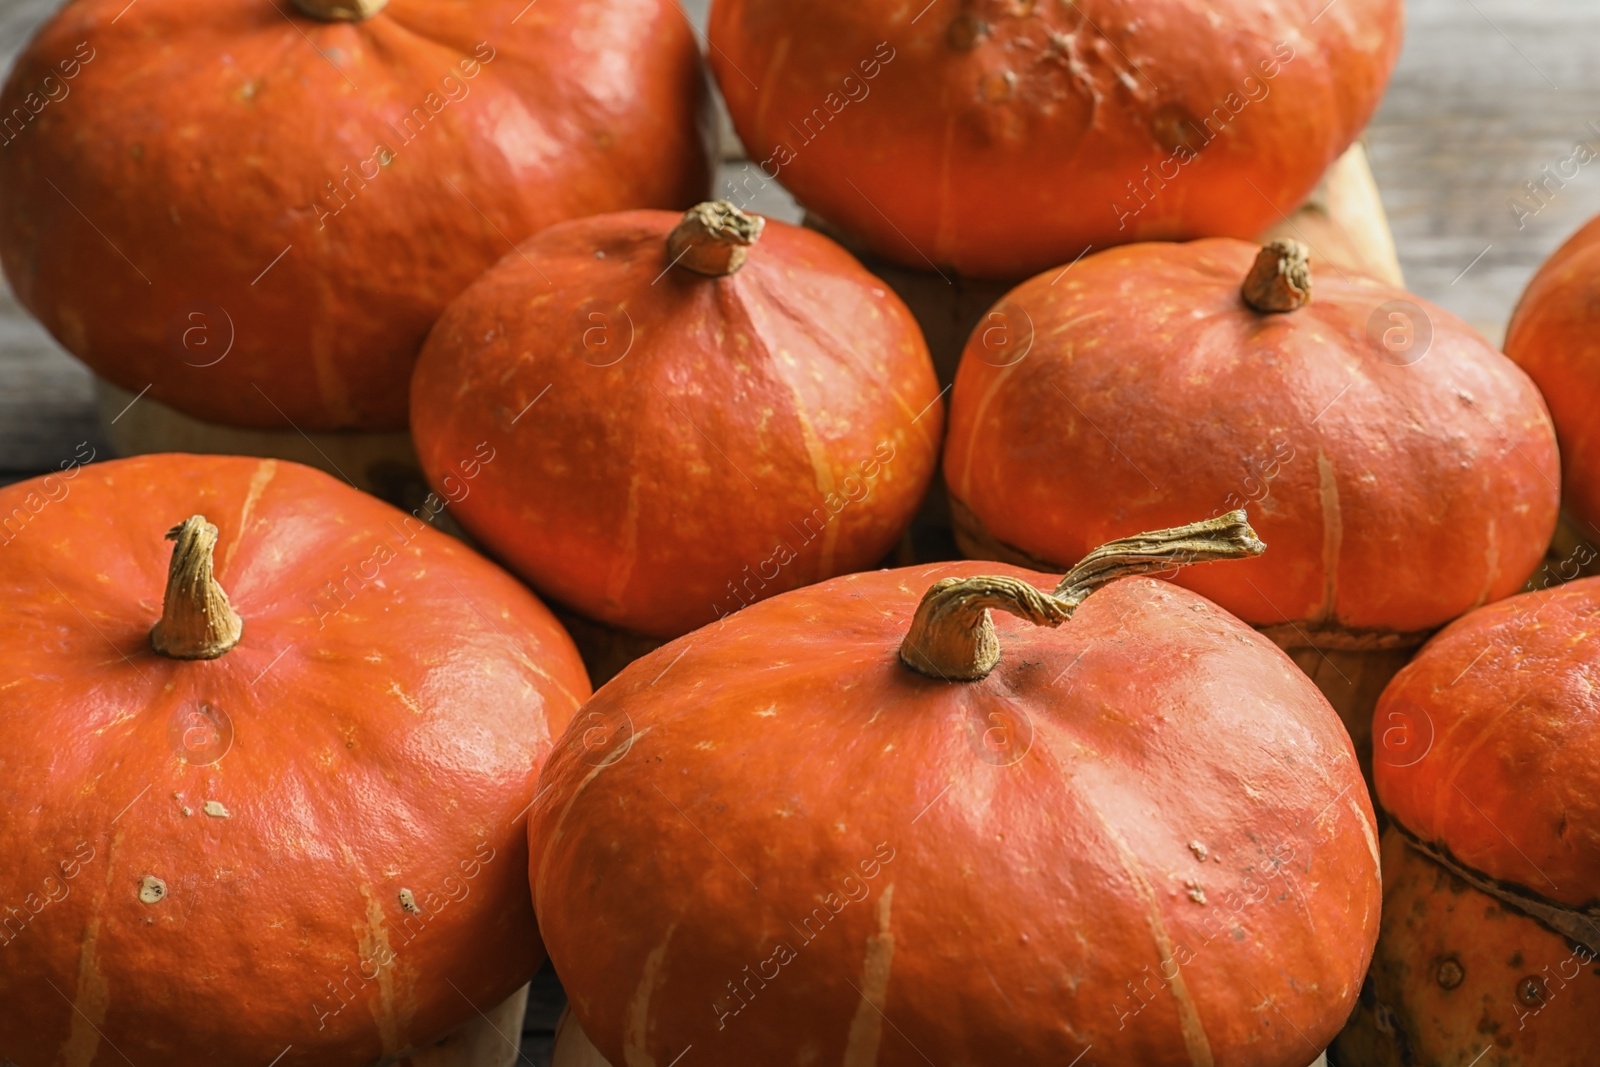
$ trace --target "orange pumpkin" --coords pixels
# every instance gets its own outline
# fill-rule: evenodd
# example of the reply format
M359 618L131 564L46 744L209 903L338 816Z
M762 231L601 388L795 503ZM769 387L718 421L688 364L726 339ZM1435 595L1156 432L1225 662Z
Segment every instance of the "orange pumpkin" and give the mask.
M1235 0L1206 4L1131 4L1118 0L1047 3L977 0L940 4L865 0L713 0L709 60L752 163L727 180L728 196L744 202L771 181L781 181L807 208L867 243L878 254L920 270L946 266L968 275L1013 279L1068 262L1091 246L1206 236L1252 237L1297 207L1363 129L1378 103L1401 48L1402 0Z
M1591 680L1600 668L1600 656L1591 639L1600 605L1600 580L1587 579L1484 607L1451 625L1425 647L1384 693L1375 717L1377 796L1393 822L1384 845L1385 916L1370 988L1362 997L1362 1011L1339 1044L1361 1054L1349 1062L1376 1065L1467 1063L1493 1049L1485 1062L1505 1067L1586 1067L1595 1061L1595 1014L1600 1011L1600 774L1600 735Z
M1529 378L1457 317L1397 288L1309 263L1304 246L1288 240L1266 248L1221 238L1183 245L1147 244L1112 250L1025 282L1002 300L970 339L955 381L944 471L966 554L1060 568L1114 536L1249 504L1273 554L1234 566L1190 569L1179 580L1319 665L1330 650L1363 654L1414 648L1431 631L1471 608L1515 593L1543 558L1558 512L1558 456L1549 414ZM1370 694L1347 700L1350 726L1361 740L1384 675ZM1337 704L1362 682L1346 667L1321 680Z
M674 637L779 592L874 564L902 537L933 475L942 425L940 394L922 336L902 303L835 243L811 231L750 216L719 202L701 205L682 217L662 212L619 213L557 225L529 240L452 304L428 339L413 384L413 426L423 467L465 528L543 592L610 626L658 637ZM461 491L450 464L488 433L507 443L468 494Z
M422 522L306 468L276 461L161 455L99 464L0 489L0 640L6 650L0 684L0 984L0 1063L267 1064L327 1067L392 1060L488 1010L525 983L544 958L527 892L525 814L540 764L589 687L572 644L544 607L509 576Z
M1506 338L1506 353L1532 377L1547 397L1564 459L1563 504L1582 537L1600 542L1600 404L1596 404L1595 378L1600 362L1600 341L1596 338L1600 304L1600 218L1594 219L1567 241L1541 268L1530 283L1513 316Z
M1275 646L1199 595L1137 574L1261 551L1242 514L1107 545L1062 580L994 564L952 563L852 575L779 596L657 650L624 670L582 709L547 764L530 822L533 889L542 930L583 1031L610 1064L669 1063L692 1046L696 1060L736 1067L790 1062L1003 1065L1070 1064L1092 1046L1093 1063L1298 1067L1314 1059L1350 1013L1376 937L1379 895L1375 824L1349 740L1320 694Z
M170 0L81 0L65 6L23 51L0 99L0 259L20 300L66 348L115 384L210 422L298 430L404 429L410 369L427 331L447 302L523 237L558 220L627 207L684 207L704 194L709 168L699 127L704 82L692 33L672 0L392 0L300 0L242 5Z

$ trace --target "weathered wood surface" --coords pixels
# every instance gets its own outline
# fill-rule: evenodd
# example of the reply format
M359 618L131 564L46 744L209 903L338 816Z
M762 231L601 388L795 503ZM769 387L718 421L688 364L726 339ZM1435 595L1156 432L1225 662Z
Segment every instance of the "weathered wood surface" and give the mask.
M1572 162L1579 142L1600 152L1600 67L1590 56L1590 43L1600 37L1600 6L1585 0L1409 0L1410 32L1399 71L1366 139L1409 288L1471 321L1498 343L1515 300L1538 263L1600 207L1600 161L1579 167ZM0 483L52 469L87 441L104 456L110 449L97 424L91 377L26 316L0 283ZM564 998L548 967L535 981L525 1024L523 1062L544 1067ZM0 0L0 65L5 67L58 0ZM766 188L753 209L797 221L801 211L776 185ZM708 0L683 0L700 25ZM1536 197L1527 188L1533 182L1544 183Z

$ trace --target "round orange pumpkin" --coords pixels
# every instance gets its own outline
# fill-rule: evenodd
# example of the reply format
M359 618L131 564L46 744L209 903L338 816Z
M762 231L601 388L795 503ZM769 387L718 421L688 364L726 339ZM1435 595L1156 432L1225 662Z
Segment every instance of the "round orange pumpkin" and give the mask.
M769 181L781 181L806 207L896 261L920 269L946 266L968 275L1013 279L1071 261L1091 246L1206 236L1252 237L1296 208L1361 131L1378 104L1401 45L1401 0L1262 0L1201 4L1175 2L963 0L953 3L838 0L713 0L709 59L752 164L727 180L730 198L751 197Z
M1393 823L1385 839L1383 932L1361 1015L1341 1043L1363 1053L1355 1064L1465 1064L1493 1049L1484 1062L1509 1067L1583 1067L1594 1062L1594 1020L1600 1008L1600 732L1592 681L1600 662L1592 637L1600 602L1600 579L1589 579L1516 597L1474 612L1445 629L1395 678L1379 704L1374 723L1377 796Z
M413 427L423 467L441 493L456 500L450 463L488 433L503 441L502 456L452 508L465 528L543 592L608 625L657 637L674 637L776 593L871 565L885 555L906 530L935 469L944 413L931 362L916 324L900 300L837 245L815 232L748 215L718 201L679 216L663 212L622 212L558 225L529 240L452 304L428 339L413 382Z
M1583 538L1600 541L1600 404L1596 403L1595 376L1600 365L1600 340L1596 337L1600 317L1600 218L1596 218L1567 241L1540 269L1528 286L1513 316L1505 343L1506 351L1538 384L1549 403L1563 455L1563 505Z
M245 5L169 0L83 0L65 6L22 53L0 98L6 144L0 152L0 261L20 300L67 349L117 385L211 422L290 430L403 429L410 370L427 331L449 300L525 236L558 220L627 207L685 207L704 194L709 169L699 126L704 82L692 33L672 0L391 0L293 0Z
M1301 1067L1315 1058L1350 1013L1377 933L1377 835L1350 742L1322 696L1276 647L1199 595L1137 574L1261 551L1241 512L1208 523L1109 544L1062 580L994 564L940 564L848 576L776 597L637 660L595 695L556 745L530 819L532 879L541 928L583 1031L610 1064L669 1063L683 1054L729 1067L804 1062L911 1067L932 1060L983 1067L1091 1062L1244 1067Z
M0 644L0 856L0 1063L268 1064L336 1067L392 1060L490 1009L527 981L544 958L527 892L525 814L542 761L589 687L571 642L542 605L508 575L422 522L308 469L277 461L161 455L81 467L0 490Z
M1178 579L1318 665L1331 650L1361 654L1414 648L1433 630L1470 609L1516 592L1541 560L1557 518L1559 467L1554 433L1541 397L1526 375L1457 317L1397 288L1308 263L1305 247L1289 240L1267 247L1219 238L1182 245L1151 243L1108 251L1024 283L1004 298L969 340L954 386L944 468L960 541L967 554L1062 568L1105 539L1247 504L1274 553L1235 566L1189 569ZM1363 682L1345 665L1320 680L1337 704ZM1360 741L1385 675L1370 694L1344 708Z

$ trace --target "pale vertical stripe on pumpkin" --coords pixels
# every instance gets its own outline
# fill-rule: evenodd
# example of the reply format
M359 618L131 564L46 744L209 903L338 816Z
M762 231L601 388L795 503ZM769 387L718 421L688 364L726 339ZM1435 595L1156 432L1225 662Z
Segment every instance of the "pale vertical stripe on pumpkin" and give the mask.
M795 411L812 469L814 485L824 502L825 510L827 497L836 493L833 475L824 446L806 414L806 407L797 388L780 369L778 374L794 399ZM834 554L839 536L842 515L834 514L823 526L816 581L832 576L834 572Z
M1490 602L1494 585L1499 580L1501 573L1499 554L1499 538L1497 522L1495 516L1489 516L1486 529L1485 566L1485 581L1472 607L1480 607ZM1484 469L1484 482L1488 482L1491 476L1485 464Z
M624 1038L625 1067L656 1067L656 1060L647 1052L651 1001L662 983L663 964L676 924L667 927L665 938L647 957L641 978L631 1003Z
M540 892L550 855L557 843L562 839L564 823L581 794L598 775L623 755L629 752L653 730L655 726L647 726L634 733L631 741L627 746L618 748L615 753L599 763L586 775L562 808L551 831L543 853L540 858L538 874L533 883L535 912L541 909ZM543 795L544 789L534 798L536 802Z
M1175 959L1174 946L1161 913L1159 900L1139 859L1119 833L1092 802L1083 807L1093 813L1117 853L1122 866L1144 906L1144 915L1158 954L1158 966L1169 961L1174 963L1175 974L1167 983L1176 1005L1181 1034L1193 1067L1214 1067L1214 1056L1196 1004L1183 978L1181 964Z
M620 605L639 556L638 535L640 514L639 493L641 475L636 466L629 479L627 500L620 542L606 584L606 596L611 603Z
M882 1035L887 992L895 946L895 939L890 927L894 882L884 888L877 905L878 933L867 938L865 959L862 972L861 1001L850 1027L842 1067L876 1067Z
M63 1067L90 1067L97 1057L101 1040L101 1028L110 1007L109 988L99 968L96 950L101 921L95 917L86 927L82 940L77 984L71 1004L72 1009L69 1036L60 1053Z
M1381 881L1381 856L1380 845L1375 833L1375 828L1373 822L1367 818L1354 797L1346 795L1345 802L1346 807L1354 814L1366 840L1374 862L1374 869L1378 872Z
M1336 603L1338 571L1342 546L1343 525L1341 504L1336 473L1320 447L1317 451L1317 465L1321 506L1324 530L1323 560L1324 574L1324 602L1320 618L1330 621L1336 620Z
M368 1007L377 1026L385 1055L390 1058L397 1057L406 1047L410 1021L408 1011L403 1019L396 1010L395 981L395 965L379 965L377 977L379 995L375 1004L369 1000ZM396 960L390 945L383 906L369 885L363 884L359 890L366 901L366 923L357 929L359 950L363 961Z
M989 408L1008 378L1018 369L1022 362L1018 361L1000 369L980 398L971 425L972 429L967 443L965 461L959 475L956 490L961 500L970 506L972 467L980 452L977 441L985 426L985 418Z
M255 508L266 488L277 474L278 461L271 459L264 459L257 466L251 476L236 528L241 534L229 543L224 550L220 566L226 571L243 540L243 535L247 532Z

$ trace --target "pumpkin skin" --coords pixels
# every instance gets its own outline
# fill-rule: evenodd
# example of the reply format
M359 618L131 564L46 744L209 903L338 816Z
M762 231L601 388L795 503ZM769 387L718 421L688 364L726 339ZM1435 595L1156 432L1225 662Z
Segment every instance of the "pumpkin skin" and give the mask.
M1583 538L1600 539L1600 409L1594 402L1595 367L1600 363L1600 344L1595 340L1596 308L1600 306L1600 221L1597 217L1576 233L1540 268L1523 295L1509 325L1505 344L1506 354L1522 366L1542 390L1550 406L1564 460L1563 506L1578 523Z
M971 0L933 7L880 0L714 0L709 24L710 62L742 142L758 165L731 182L736 195L775 177L811 210L894 261L919 269L947 266L964 275L1013 279L1069 262L1087 249L1142 240L1255 235L1306 199L1327 167L1356 139L1379 102L1402 43L1401 0L1346 0L1327 10L1319 0L1268 0L1202 5L1170 0L1130 5L1122 0L1014 4L1004 0Z
M396 0L364 22L323 22L300 14L293 3L197 5L189 0L145 0L128 12L118 0L80 0L64 7L23 52L0 100L7 116L50 75L70 94L44 108L0 154L0 260L19 299L66 348L114 383L207 421L287 430L403 430L409 374L426 333L447 302L523 237L556 221L620 208L685 206L702 196L710 173L699 126L705 90L692 33L671 0L487 0ZM82 41L90 57L66 83L60 68Z
M939 577L1007 573L1048 589L1054 579L1014 568L964 562L851 575L776 597L655 651L624 670L581 710L546 766L529 828L535 901L545 939L583 1029L609 1063L669 1062L687 1046L729 1067L792 1062L922 1065L924 1053L975 1067L1070 1062L1092 1043L1096 1063L1302 1067L1332 1038L1352 1007L1377 933L1377 835L1349 740L1319 692L1272 644L1194 593L1153 579L1129 578L1098 591L1056 632L996 616L1003 657L994 673L976 683L937 682L905 669L896 656L921 594ZM1182 976L1176 993L1160 975Z
M589 687L570 641L534 596L461 544L318 472L280 461L165 455L107 462L0 490L0 516L31 515L0 549L0 636L9 652L0 672L0 852L9 858L0 875L0 1062L207 1065L278 1061L323 1067L387 1061L476 1017L526 982L544 958L527 894L525 812L541 762ZM216 575L244 621L242 642L215 660L180 661L151 652L151 624L160 617L169 550L161 531L198 510L220 527ZM332 612L323 586L369 570L376 543L392 546L378 574ZM164 900L141 901L147 876L166 883Z
M1515 593L1539 564L1557 520L1559 467L1554 433L1543 400L1527 376L1457 317L1397 288L1312 266L1313 296L1299 311L1265 315L1244 304L1239 289L1259 249L1243 242L1221 239L1179 245L1151 243L1086 257L1052 285L1059 272L1038 276L1010 292L968 342L954 385L944 471L957 512L967 514L962 547L970 554L1008 553L1064 566L1110 538L1253 502L1252 521L1272 551L1255 560L1186 569L1177 579L1248 622L1283 633L1284 643L1340 646L1430 631L1474 607ZM1388 328L1390 312L1413 319L1410 349L1369 341L1372 323ZM1431 347L1418 357L1423 320L1431 324Z
M1443 630L1398 674L1379 702L1373 725L1378 746L1374 769L1378 798L1396 826L1385 843L1386 920L1374 970L1375 1002L1387 1014L1388 1033L1359 1019L1350 1038L1405 1049L1412 1055L1352 1062L1467 1064L1492 1042L1496 1053L1483 1061L1511 1067L1577 1067L1594 1062L1594 1012L1600 1005L1599 944L1575 945L1523 909L1480 890L1404 842L1401 829L1467 870L1519 893L1578 910L1600 908L1600 738L1590 680L1600 661L1592 642L1593 619L1600 610L1600 579L1585 579L1509 599L1471 613ZM1456 958L1464 974L1458 988L1440 989L1437 968L1446 957ZM1544 987L1525 996L1520 984L1530 976Z
M1588 642L1593 619L1600 610L1600 579L1584 579L1518 596L1471 613L1436 636L1395 679L1380 700L1374 721L1375 737L1387 732L1393 740L1380 744L1374 778L1382 808L1419 839L1445 846L1458 861L1495 879L1522 886L1572 908L1600 904L1600 777L1600 730L1592 719L1595 702L1589 681L1600 660Z
M836 244L809 230L769 221L737 272L716 279L674 267L665 243L679 216L640 210L561 224L528 240L452 304L429 337L413 382L413 427L423 468L447 496L450 465L487 435L506 444L454 513L471 533L540 591L605 624L654 637L676 637L760 598L871 565L887 554L909 525L936 468L944 412L926 345L904 304Z
M1339 1064L1360 1067L1415 1067L1429 1065L1508 1067L1587 1067L1594 1062L1593 1020L1600 1011L1600 969L1593 949L1574 945L1525 914L1478 890L1408 846L1400 832L1390 827L1382 842L1384 895L1382 927L1370 977L1356 1013L1335 1043Z

